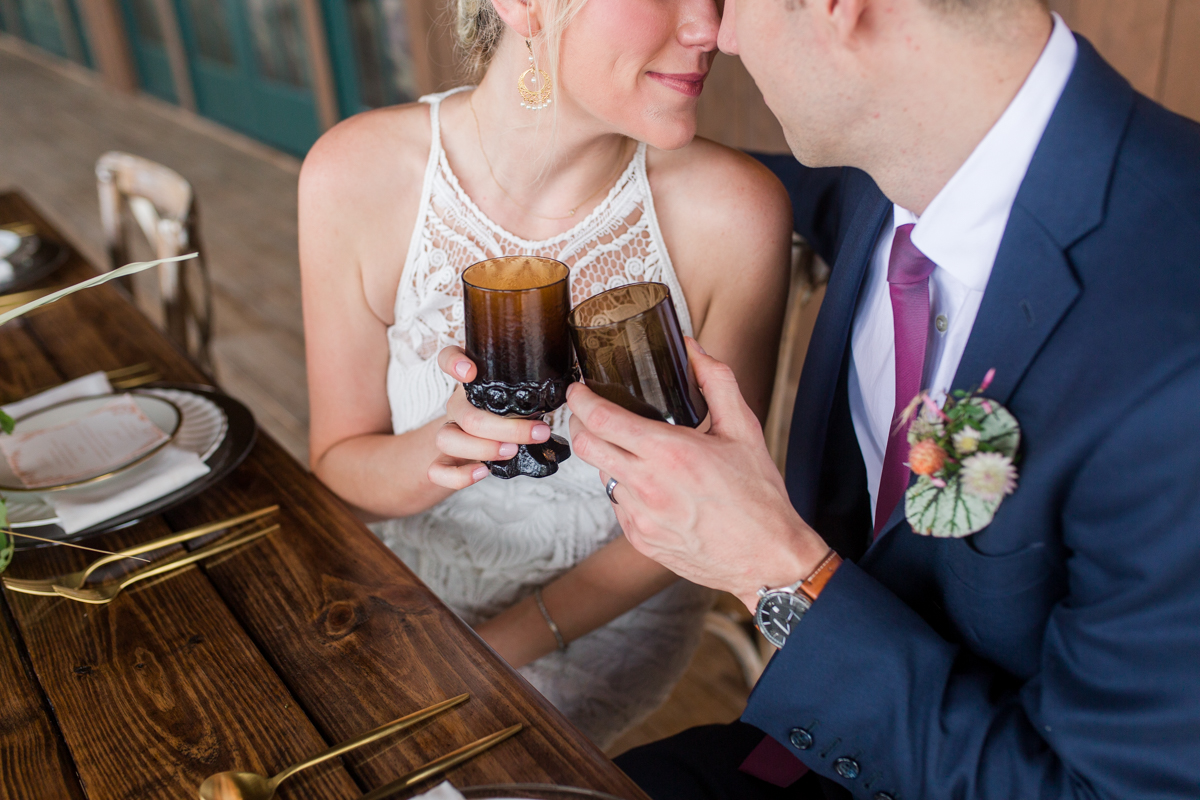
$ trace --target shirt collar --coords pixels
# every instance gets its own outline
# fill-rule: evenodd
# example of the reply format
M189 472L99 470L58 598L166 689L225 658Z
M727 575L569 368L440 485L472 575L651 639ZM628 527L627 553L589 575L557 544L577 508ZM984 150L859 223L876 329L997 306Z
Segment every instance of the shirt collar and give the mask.
M1017 193L1074 66L1078 47L1073 35L1059 15L1054 13L1054 29L1044 51L1008 108L919 219L906 209L895 206L895 225L916 221L911 240L923 254L970 289L981 291L986 287Z

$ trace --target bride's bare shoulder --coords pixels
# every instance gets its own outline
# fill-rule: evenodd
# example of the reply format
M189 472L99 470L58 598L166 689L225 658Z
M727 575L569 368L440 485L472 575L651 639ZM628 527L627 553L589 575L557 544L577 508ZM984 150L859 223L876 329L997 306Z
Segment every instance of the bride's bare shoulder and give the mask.
M748 219L766 213L773 219L781 209L787 211L789 202L786 191L773 174L754 158L736 150L698 136L685 147L670 152L649 148L647 156L648 176L661 214L663 203L676 208L688 217L697 215L728 218L729 213Z
M375 205L382 202L403 200L406 193L418 196L431 142L429 106L423 103L414 103L364 112L344 120L322 135L306 156L300 175L301 203L309 195L321 195L340 205L348 203L357 208L363 200Z
M675 151L647 150L647 169L659 223L682 281L718 282L732 278L727 265L739 263L742 268L774 269L774 252L783 252L791 238L792 214L787 192L772 172L751 156L708 140L696 138L689 145ZM767 254L748 265L746 254L763 253Z

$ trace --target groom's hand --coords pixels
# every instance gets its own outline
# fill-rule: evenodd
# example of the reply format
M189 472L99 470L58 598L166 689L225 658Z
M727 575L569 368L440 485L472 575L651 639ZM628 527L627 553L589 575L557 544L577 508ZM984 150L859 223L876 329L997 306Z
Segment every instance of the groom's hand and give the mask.
M793 509L782 479L767 450L759 422L742 397L731 368L707 355L689 338L689 357L711 413L711 427L706 433L643 418L601 398L581 383L569 388L573 453L600 470L602 480L617 479L615 511L629 540L636 549L693 582L735 594L753 610L759 587L789 585L813 572L829 548Z

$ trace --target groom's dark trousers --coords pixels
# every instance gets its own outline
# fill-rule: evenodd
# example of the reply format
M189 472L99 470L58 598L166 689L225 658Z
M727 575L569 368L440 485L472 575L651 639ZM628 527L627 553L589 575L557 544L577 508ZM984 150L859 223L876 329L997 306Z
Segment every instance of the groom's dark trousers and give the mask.
M787 484L796 509L847 560L758 682L739 724L695 729L617 759L657 800L672 798L816 798L1028 800L1042 799L1145 800L1200 797L1200 128L1140 96L1081 39L1077 63L1020 189L953 388L973 389L992 367L996 376L986 395L1007 405L1022 426L1019 487L983 531L961 540L914 535L899 508L873 543L865 470L851 420L846 391L851 324L867 265L892 205L862 172L795 169L790 178L799 229L834 267L801 379L788 453ZM766 733L789 775L770 784L737 769Z

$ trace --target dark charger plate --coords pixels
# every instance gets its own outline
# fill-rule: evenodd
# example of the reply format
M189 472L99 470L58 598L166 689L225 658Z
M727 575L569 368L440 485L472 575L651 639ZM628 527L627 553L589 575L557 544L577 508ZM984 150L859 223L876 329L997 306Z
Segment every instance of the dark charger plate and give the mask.
M59 541L76 541L135 524L145 518L159 514L201 493L227 476L248 456L256 440L257 426L251 411L239 401L209 386L164 382L148 384L142 388L159 388L183 390L205 397L220 407L228 418L228 429L224 439L218 448L205 462L211 468L208 474L173 492L104 522L69 536L57 525L25 528L20 531ZM17 550L35 549L52 545L15 538Z
M6 293L18 291L47 277L52 274L65 263L70 253L69 249L61 244L36 236L23 237L22 244L15 253L11 254L8 259L14 270L13 278L8 281L0 281L0 292Z

